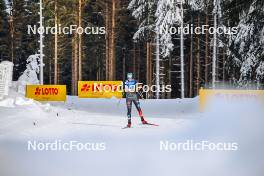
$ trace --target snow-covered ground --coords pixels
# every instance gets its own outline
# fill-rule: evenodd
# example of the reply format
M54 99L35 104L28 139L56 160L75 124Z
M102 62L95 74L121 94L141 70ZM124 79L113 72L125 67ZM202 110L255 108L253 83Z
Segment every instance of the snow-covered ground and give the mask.
M264 161L263 147L264 143L263 132L263 105L251 102L224 102L218 101L212 104L210 110L202 113L198 111L198 98L179 100L142 100L141 105L147 120L161 126L157 127L140 125L136 111L133 111L133 129L121 129L127 123L125 100L109 99L81 99L69 96L66 103L38 103L15 94L0 103L0 176L48 176L97 175L95 176L148 175L171 175L192 176L196 175L215 176L231 175L240 176L262 176ZM200 151L160 151L160 141L174 143L185 142L189 140L196 142L205 141L231 143L238 143L238 151L212 151L208 150ZM75 141L83 143L105 143L105 151L28 151L28 141L35 141L42 142L53 142L57 140L64 142Z

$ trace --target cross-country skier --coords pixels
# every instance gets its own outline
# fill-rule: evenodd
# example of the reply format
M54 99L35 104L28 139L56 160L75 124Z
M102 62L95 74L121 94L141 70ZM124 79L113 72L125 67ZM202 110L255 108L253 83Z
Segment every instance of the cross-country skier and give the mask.
M131 126L131 118L132 102L136 106L138 113L141 119L142 124L148 124L148 122L144 119L142 110L141 109L139 99L139 93L137 91L136 87L137 81L133 78L133 74L132 73L128 73L127 75L127 79L124 83L124 89L126 94L126 98L127 112L128 122L127 127L130 128Z

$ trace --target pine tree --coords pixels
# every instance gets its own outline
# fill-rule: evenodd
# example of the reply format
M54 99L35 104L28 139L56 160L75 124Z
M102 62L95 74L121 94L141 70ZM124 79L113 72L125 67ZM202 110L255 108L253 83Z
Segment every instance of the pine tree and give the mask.
M225 14L233 22L230 24L236 25L238 29L238 33L231 36L231 40L229 44L230 54L229 59L229 70L235 69L239 69L240 73L239 77L235 77L239 82L240 86L245 86L249 85L253 82L262 83L263 85L264 71L263 73L264 67L264 41L263 33L264 29L264 22L263 20L264 16L264 12L263 10L264 6L264 2L261 0L250 0L246 2L242 1L233 1L235 0L229 2L226 8L231 8L230 13Z
M28 25L29 25L33 26L37 24L38 18L38 7L37 3L32 0L24 1L18 0L14 0L12 8L13 8L13 19L14 35L13 39L14 47L14 65L15 63L14 70L15 70L14 74L14 78L16 79L22 74L26 67L26 59L27 59L29 55L35 54L37 53L39 48L38 39L38 35L32 33L28 34Z
M160 38L161 54L165 57L169 56L174 47L174 45L172 42L172 37L170 33L170 28L175 26L177 25L179 26L183 20L181 16L180 1L170 0L159 0L157 4L157 9L155 15L157 19L155 24L157 32L160 34Z
M138 30L135 33L133 38L136 40L147 40L152 39L153 35L155 35L155 31L153 34L153 32L155 29L155 19L156 19L155 15L157 3L157 0L151 0L147 1L143 0L131 0L131 2L129 4L128 9L132 11L132 16L136 19L138 20L139 24Z
M9 43L9 42L10 37L9 32L8 15L6 11L6 6L4 0L0 0L0 62L4 60L10 60Z

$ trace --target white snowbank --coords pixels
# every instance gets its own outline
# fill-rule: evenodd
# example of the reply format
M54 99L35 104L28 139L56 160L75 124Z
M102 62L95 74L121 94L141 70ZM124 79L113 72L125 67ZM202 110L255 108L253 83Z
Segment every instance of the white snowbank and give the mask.
M0 100L0 106L5 107L15 107L14 104L14 99L12 98L5 98L7 99Z
M17 106L30 105L38 103L38 102L35 101L31 99L25 98L23 94L18 93L12 89L10 90L10 94L7 98L6 96L3 100L0 100L0 107L6 107L13 108Z
M126 124L126 109L124 99L120 103L115 99L79 99L75 97L68 97L68 101L64 103L56 103L48 104L36 103L20 106L16 105L16 108L0 108L0 156L1 160L0 175L11 176L15 175L26 176L32 176L61 175L65 176L78 175L97 175L120 176L149 175L153 176L168 175L194 176L195 175L213 176L233 175L246 176L250 175L263 176L263 151L264 140L262 136L263 132L263 105L253 102L225 102L221 101L213 102L211 108L206 112L198 113L198 99L172 100L151 100L141 101L145 116L151 122L160 124L160 127L145 127L139 125L139 119L133 110L133 124L134 128L125 130L120 129ZM67 142L71 140L83 142L106 142L107 150L102 152L52 151L27 151L27 140L35 140L42 142L52 142L57 139ZM187 140L200 141L205 140L213 142L237 142L239 147L237 151L160 151L160 140L167 140L171 142L183 142ZM15 164L17 169L12 169Z

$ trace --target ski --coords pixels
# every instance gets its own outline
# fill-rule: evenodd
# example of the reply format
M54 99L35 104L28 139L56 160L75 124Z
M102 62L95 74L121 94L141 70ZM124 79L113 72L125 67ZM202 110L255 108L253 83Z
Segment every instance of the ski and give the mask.
M147 122L139 124L141 125L145 126L143 125L148 126L160 126L157 124ZM133 127L124 126L126 127L122 127L122 129L132 128Z
M126 127L122 127L122 129L126 129L131 128L133 127L129 127L125 126Z
M147 122L147 123L141 125L145 125L156 126L160 126L158 124L150 123Z

